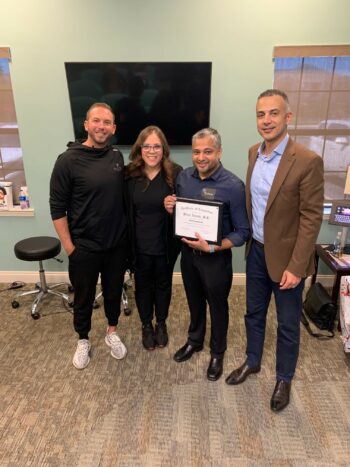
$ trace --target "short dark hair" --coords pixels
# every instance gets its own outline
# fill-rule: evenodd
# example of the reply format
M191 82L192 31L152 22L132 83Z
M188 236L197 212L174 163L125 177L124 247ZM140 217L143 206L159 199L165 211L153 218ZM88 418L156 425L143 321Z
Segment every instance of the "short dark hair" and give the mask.
M212 128L204 128L193 135L192 140L192 144L195 140L204 138L209 137L211 138L214 145L217 149L221 149L222 144L221 143L221 137L217 130Z
M7 194L5 187L1 186L0 187L0 191L2 191L5 197Z
M86 116L86 120L90 119L89 118L89 113L95 108L100 107L104 108L108 110L112 113L113 117L113 122L115 122L115 116L111 106L106 103L102 102L97 102L93 104L92 104L87 111Z
M277 89L272 88L274 89L269 89L263 92L259 95L257 100L259 100L264 97L267 97L278 96L282 97L285 102L288 109L290 109L290 107L289 100L287 95L284 91Z

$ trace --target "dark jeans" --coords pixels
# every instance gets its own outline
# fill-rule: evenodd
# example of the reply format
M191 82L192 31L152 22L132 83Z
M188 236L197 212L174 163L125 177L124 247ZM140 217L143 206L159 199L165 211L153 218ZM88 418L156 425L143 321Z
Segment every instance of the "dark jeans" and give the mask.
M188 343L194 346L199 346L203 345L206 329L206 307L208 302L211 320L211 334L210 343L211 355L218 357L223 355L227 347L227 334L229 317L228 312L228 298L232 283L232 255L231 250L225 250L221 252L210 254L202 253L198 252L184 245L182 249L181 264L181 270L191 318L188 334Z
M171 299L172 287L172 268L168 263L165 255L158 256L152 255L147 255L137 254L134 276L135 284L135 297L137 306L141 321L143 325L150 323L153 319L153 313L155 312L157 322L165 321L167 318Z
M91 328L91 319L96 291L96 286L98 278L101 273L101 284L104 300L104 308L106 317L110 326L117 326L120 313L120 308L121 296L126 266L127 245L121 242L116 248L102 252L92 252L77 248L73 252L69 257L69 277L74 289L74 329L79 335L79 339L87 338Z
M304 278L295 289L280 290L279 283L273 282L268 273L265 260L264 248L253 241L247 260L246 278L247 284L246 293L247 309L245 320L247 339L247 362L249 366L259 366L262 358L265 334L266 317L272 293L274 294L276 306L278 327L277 332L276 359L276 372L277 380L291 381L294 375L299 352L300 332L300 319L302 307L302 294L304 286Z

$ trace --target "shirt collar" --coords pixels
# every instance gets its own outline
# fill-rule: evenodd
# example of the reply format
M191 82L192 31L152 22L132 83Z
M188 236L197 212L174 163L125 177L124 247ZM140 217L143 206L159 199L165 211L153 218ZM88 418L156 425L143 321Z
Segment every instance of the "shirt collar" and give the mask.
M267 156L263 154L263 151L265 143L264 142L259 146L258 151L258 157L262 158L262 159L267 161L272 159L277 156L282 156L288 143L289 137L288 133L284 138L279 144L273 151L270 157L267 157Z

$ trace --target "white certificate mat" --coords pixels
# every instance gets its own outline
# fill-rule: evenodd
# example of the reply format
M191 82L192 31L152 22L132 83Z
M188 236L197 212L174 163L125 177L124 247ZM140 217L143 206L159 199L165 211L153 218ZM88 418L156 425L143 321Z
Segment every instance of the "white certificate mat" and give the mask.
M215 244L221 244L222 236L222 223L223 203L211 201L206 201L177 197L175 207L174 235L178 237L197 240L195 233L199 233L208 243Z

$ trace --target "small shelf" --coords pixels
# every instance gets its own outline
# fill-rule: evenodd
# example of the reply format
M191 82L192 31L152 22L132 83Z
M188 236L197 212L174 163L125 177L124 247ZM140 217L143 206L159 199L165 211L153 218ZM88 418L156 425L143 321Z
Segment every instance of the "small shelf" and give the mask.
M0 209L0 217L34 217L35 213L34 209L33 208L21 209L20 206L13 206L15 207L4 210L6 209Z

